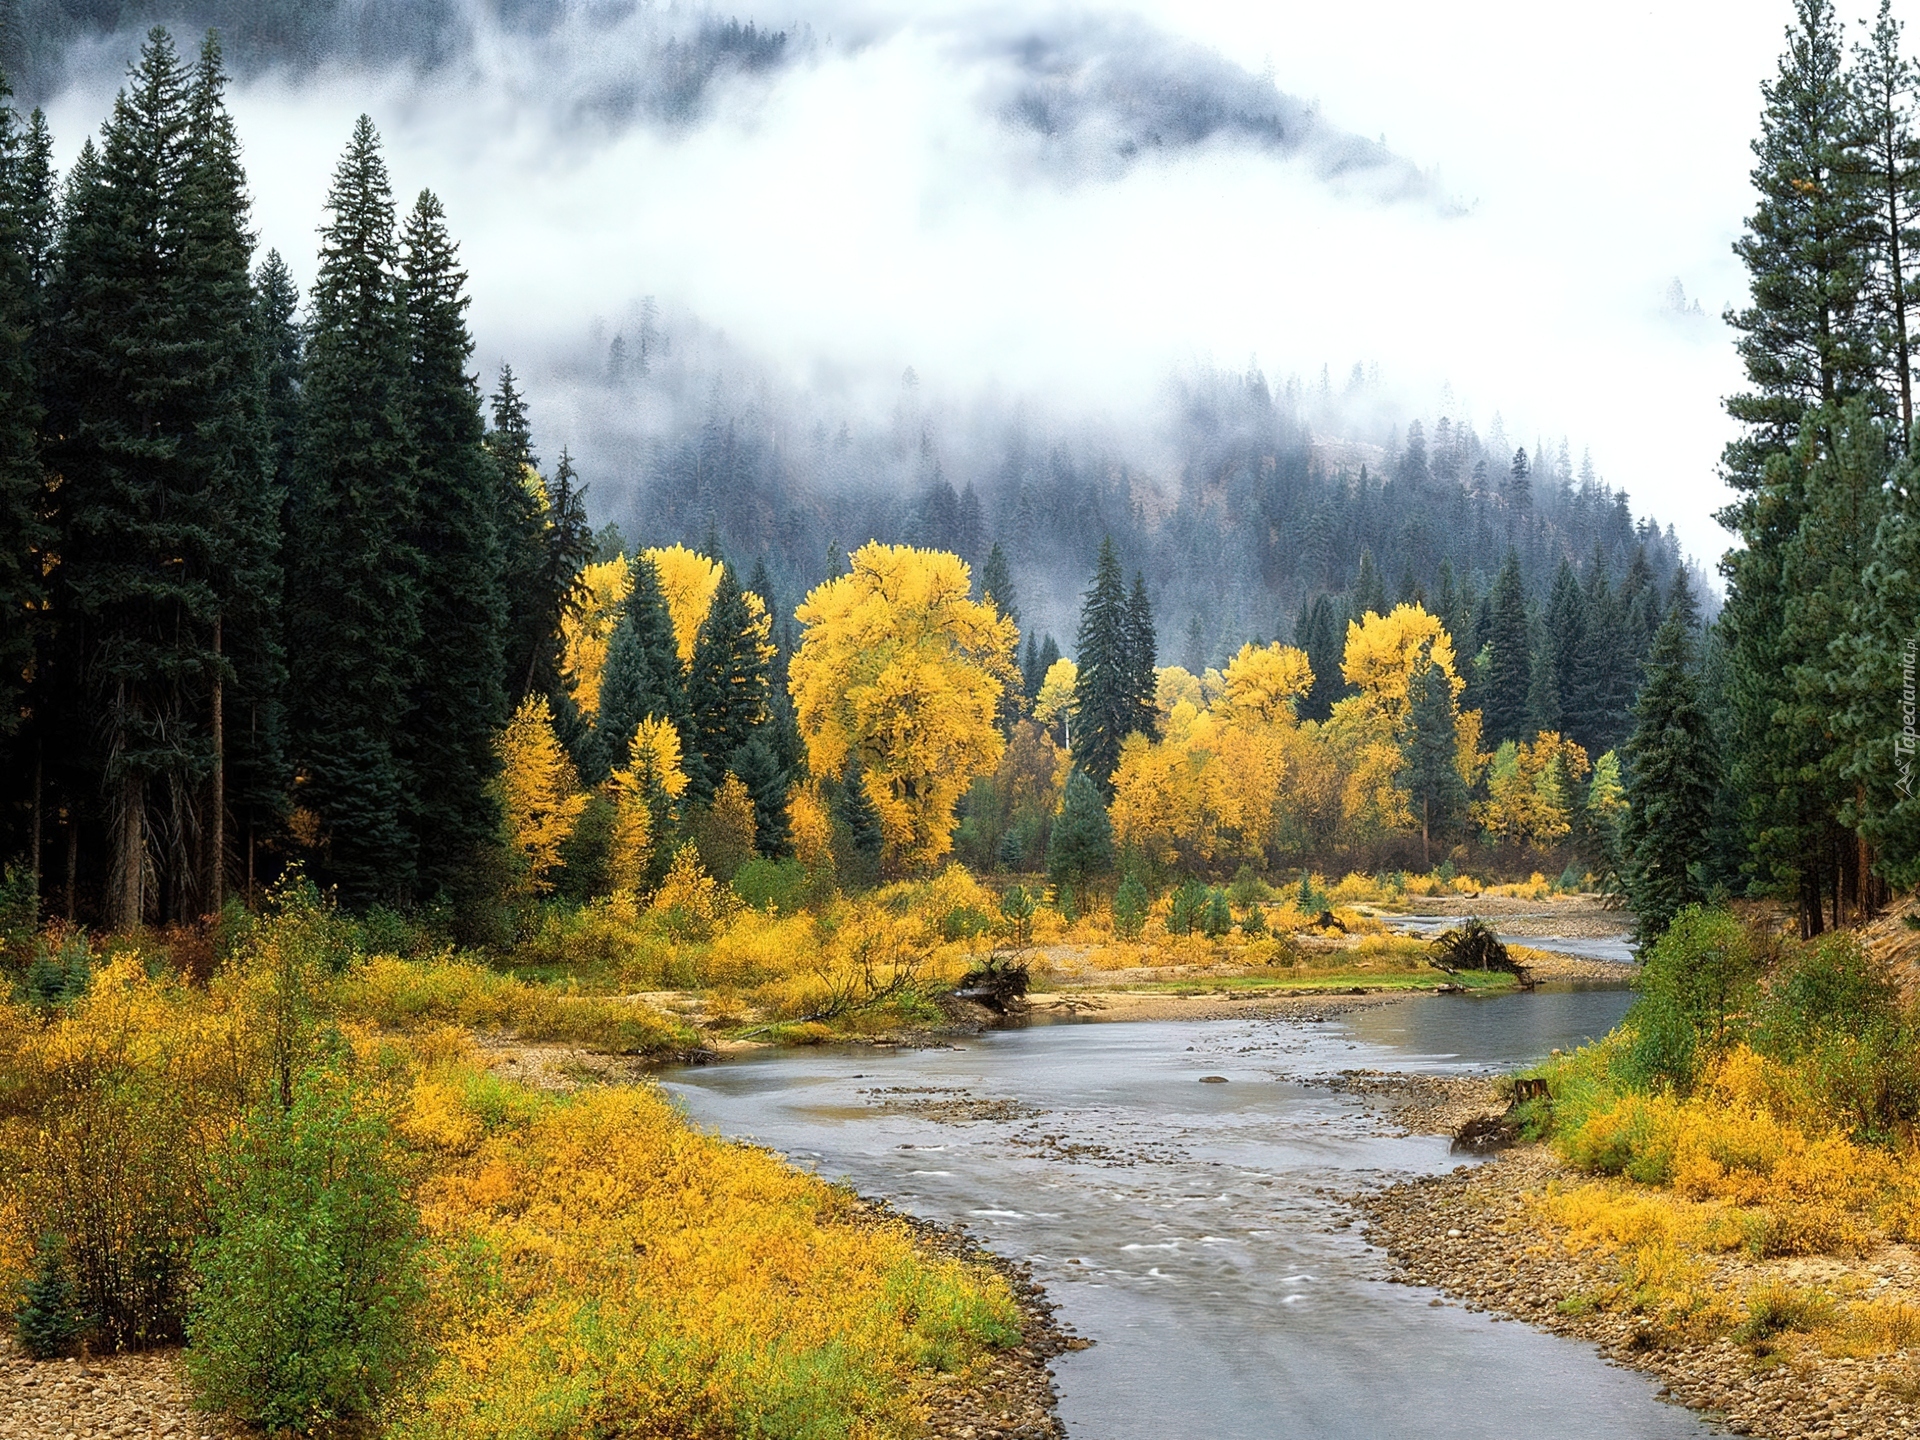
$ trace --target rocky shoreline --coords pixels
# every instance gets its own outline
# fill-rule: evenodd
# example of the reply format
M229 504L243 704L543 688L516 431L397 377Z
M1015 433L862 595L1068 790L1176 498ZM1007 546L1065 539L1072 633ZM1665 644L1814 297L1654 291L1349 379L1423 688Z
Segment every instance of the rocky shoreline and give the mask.
M1452 1303L1593 1343L1608 1360L1658 1376L1662 1398L1695 1410L1731 1431L1776 1440L1834 1440L1920 1433L1920 1362L1909 1354L1858 1359L1785 1344L1764 1354L1724 1338L1702 1342L1647 1324L1634 1316L1586 1308L1578 1298L1610 1287L1618 1278L1602 1260L1570 1254L1530 1205L1555 1179L1578 1179L1544 1145L1521 1145L1488 1162L1350 1197L1372 1240L1390 1254L1395 1282L1435 1287ZM1791 1269L1803 1281L1856 1275L1880 1299L1920 1303L1920 1260L1905 1246L1888 1246L1858 1261L1771 1262L1763 1268L1736 1256L1720 1260L1727 1286L1737 1289ZM1488 1082L1355 1073L1359 1083L1343 1086L1368 1096L1396 1122L1426 1133L1452 1133L1458 1115L1474 1106L1474 1089L1492 1099Z
M233 1432L214 1419L193 1410L178 1368L178 1351L166 1350L104 1357L35 1361L22 1352L10 1334L0 1334L0 1436L5 1440L181 1440L226 1440Z

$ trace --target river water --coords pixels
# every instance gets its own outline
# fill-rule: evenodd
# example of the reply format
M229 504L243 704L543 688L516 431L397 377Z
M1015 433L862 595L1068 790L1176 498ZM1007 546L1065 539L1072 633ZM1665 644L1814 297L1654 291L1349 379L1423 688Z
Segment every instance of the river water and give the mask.
M1420 997L1313 1021L1270 1019L1043 1026L988 1034L949 1048L883 1054L784 1051L663 1076L695 1121L731 1136L752 1139L927 1219L962 1223L994 1251L1030 1261L1068 1327L1097 1343L1054 1361L1063 1418L1073 1440L1232 1440L1520 1437L1681 1437L1710 1433L1687 1412L1655 1400L1653 1381L1603 1363L1588 1346L1433 1302L1437 1291L1385 1282L1386 1260L1347 1220L1333 1193L1455 1166L1444 1138L1400 1135L1351 1097L1312 1082L1351 1067L1463 1074L1508 1069L1609 1030L1632 997L1620 990L1545 988L1527 995Z

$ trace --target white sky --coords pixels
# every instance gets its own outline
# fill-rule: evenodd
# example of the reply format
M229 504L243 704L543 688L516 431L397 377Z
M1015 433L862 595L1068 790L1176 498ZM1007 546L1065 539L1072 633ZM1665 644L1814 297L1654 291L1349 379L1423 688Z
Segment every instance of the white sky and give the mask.
M1338 4L1119 1L1119 8L1210 47L1430 171L1467 213L1335 193L1303 167L1230 144L1108 175L1062 179L982 106L984 72L968 37L1042 11L957 2L839 8L747 1L738 14L808 21L823 42L810 62L728 92L709 122L677 135L643 128L560 143L541 120L567 76L526 73L526 55L504 46L458 81L339 75L297 89L273 80L234 90L263 244L280 247L304 282L329 174L357 111L370 110L385 136L400 197L428 184L441 193L471 273L482 367L576 339L644 293L688 308L802 383L824 363L894 376L911 363L929 385L959 396L987 386L1116 416L1147 407L1170 369L1197 361L1311 375L1372 361L1414 411L1432 419L1446 384L1483 433L1496 410L1516 443L1564 436L1704 561L1725 549L1715 458L1729 431L1718 401L1739 379L1720 311L1745 293L1730 247L1748 207L1749 142L1790 14L1789 0L1679 0L1656 7L1344 0ZM64 157L104 115L110 87L87 85L49 106ZM1707 313L1692 321L1662 310L1675 277Z

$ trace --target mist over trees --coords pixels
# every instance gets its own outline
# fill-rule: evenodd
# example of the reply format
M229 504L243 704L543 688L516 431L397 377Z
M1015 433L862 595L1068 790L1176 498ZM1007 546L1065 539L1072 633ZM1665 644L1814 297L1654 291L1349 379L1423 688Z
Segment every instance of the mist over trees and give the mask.
M1067 419L1018 402L943 403L909 370L889 396L792 391L702 325L642 301L593 345L549 362L543 384L567 391L577 450L595 474L596 523L617 523L623 535L697 545L711 532L730 555L762 557L780 594L801 594L827 576L828 555L872 538L952 550L980 572L997 544L1017 595L1023 633L1072 639L1081 591L1107 536L1126 575L1142 574L1157 617L1160 659L1195 671L1224 663L1249 639L1287 638L1310 649L1304 625L1318 596L1336 602L1320 621L1337 653L1347 617L1417 596L1457 611L1446 618L1457 634L1493 589L1511 548L1529 615L1547 606L1564 563L1588 600L1603 570L1610 600L1625 590L1664 592L1687 561L1673 532L1633 513L1627 499L1565 440L1514 442L1495 417L1484 429L1447 415L1399 422L1365 373L1275 384L1259 371L1188 373L1170 384L1162 412L1131 427ZM1561 683L1576 685L1570 601L1563 597ZM1634 653L1643 656L1658 622L1658 606L1644 607ZM1638 677L1624 673L1610 708L1624 717Z

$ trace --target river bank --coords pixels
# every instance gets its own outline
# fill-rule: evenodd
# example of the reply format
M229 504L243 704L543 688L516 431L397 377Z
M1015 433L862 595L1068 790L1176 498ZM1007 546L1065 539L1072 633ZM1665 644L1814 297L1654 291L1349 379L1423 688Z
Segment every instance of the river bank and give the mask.
M1920 1367L1907 1351L1870 1358L1828 1353L1790 1331L1740 1344L1730 1337L1702 1338L1625 1310L1603 1309L1593 1298L1617 1293L1623 1281L1618 1266L1597 1255L1575 1253L1540 1212L1539 1201L1557 1186L1584 1180L1543 1145L1522 1145L1486 1163L1404 1182L1352 1198L1369 1238L1391 1255L1395 1282L1438 1288L1453 1304L1591 1343L1611 1362L1655 1375L1664 1383L1663 1398L1706 1415L1735 1432L1785 1440L1829 1440L1920 1433ZM1910 1246L1882 1244L1851 1261L1828 1257L1752 1260L1742 1250L1711 1257L1713 1287L1736 1295L1774 1284L1784 1293L1822 1292L1866 1296L1885 1305L1920 1307L1920 1258ZM1394 1122L1418 1133L1451 1133L1469 1110L1498 1110L1486 1082L1383 1075L1351 1088L1370 1097Z

